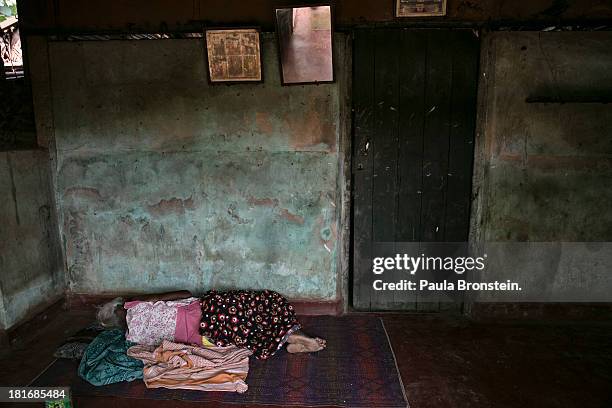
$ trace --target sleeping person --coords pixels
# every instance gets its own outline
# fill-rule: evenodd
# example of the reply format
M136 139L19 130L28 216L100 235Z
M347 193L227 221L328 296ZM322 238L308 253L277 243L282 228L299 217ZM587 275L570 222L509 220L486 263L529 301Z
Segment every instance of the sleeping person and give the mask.
M325 340L307 336L300 332L300 325L296 317L294 307L281 295L276 292L267 290L261 291L233 290L224 292L210 291L200 298L193 297L189 291L179 291L143 296L127 301L121 298L116 298L101 307L97 314L98 322L105 327L120 327L127 328L126 339L135 343L147 345L158 345L164 340L201 346L218 346L222 347L233 345L251 350L257 359L267 359L287 343L287 351L291 353L316 352L325 348L326 344Z

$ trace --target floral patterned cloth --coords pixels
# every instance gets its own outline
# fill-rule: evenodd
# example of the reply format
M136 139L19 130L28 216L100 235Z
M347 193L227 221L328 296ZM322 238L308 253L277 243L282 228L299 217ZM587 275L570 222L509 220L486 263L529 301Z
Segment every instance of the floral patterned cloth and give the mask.
M179 308L187 307L198 298L189 298L175 301L165 301L147 302L141 301L127 302L123 307L127 309L126 320L128 328L126 335L127 340L138 344L149 345L159 345L164 340L174 341L177 322L177 316Z
M273 291L257 291L236 290L225 292L211 291L201 298L202 314L202 320L200 324L200 333L209 338L220 348L231 344L251 350L256 358L265 359L274 354L286 341L291 334L300 328L295 313L294 307L281 295Z

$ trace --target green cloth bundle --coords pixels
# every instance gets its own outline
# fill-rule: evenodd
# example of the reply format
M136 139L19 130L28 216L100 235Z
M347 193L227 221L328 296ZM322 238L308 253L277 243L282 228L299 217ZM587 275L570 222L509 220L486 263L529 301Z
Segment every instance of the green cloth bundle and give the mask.
M117 329L104 331L95 338L88 346L81 360L78 370L79 376L95 386L107 385L113 383L125 381L130 381L143 378L143 362L127 355L127 349L135 344L126 340L124 331Z

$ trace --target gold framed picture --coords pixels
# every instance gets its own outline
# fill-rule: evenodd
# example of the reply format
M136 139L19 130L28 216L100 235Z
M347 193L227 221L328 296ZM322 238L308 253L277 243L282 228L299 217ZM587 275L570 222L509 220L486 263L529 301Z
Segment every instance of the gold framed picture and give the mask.
M256 28L238 28L236 29L211 29L205 31L205 42L208 67L208 78L211 83L258 82L262 82L262 71L261 52L260 31Z
M396 0L396 17L417 17L440 16L446 15L446 0Z

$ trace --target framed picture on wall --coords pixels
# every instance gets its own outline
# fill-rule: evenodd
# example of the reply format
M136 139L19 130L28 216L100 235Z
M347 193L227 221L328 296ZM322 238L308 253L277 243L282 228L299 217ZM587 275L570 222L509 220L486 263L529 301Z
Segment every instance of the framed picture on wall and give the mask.
M208 66L208 76L211 83L262 82L262 67L260 33L258 28L238 28L236 29L211 29L205 31L205 43Z
M396 17L417 17L438 16L442 16L446 15L446 0L395 0L396 4Z

